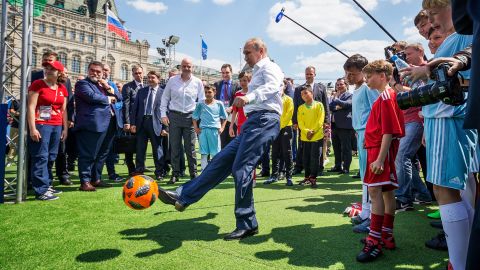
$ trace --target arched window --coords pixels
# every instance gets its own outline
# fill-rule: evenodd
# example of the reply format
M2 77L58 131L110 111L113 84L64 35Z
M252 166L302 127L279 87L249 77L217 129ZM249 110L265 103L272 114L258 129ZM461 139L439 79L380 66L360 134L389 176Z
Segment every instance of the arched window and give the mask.
M58 59L66 68L67 66L67 54L62 52L61 52L59 53L58 54Z
M93 59L92 57L86 57L85 62L84 71L84 75L87 75L88 73L88 66L90 63L91 61L92 63Z
M121 67L121 80L122 80L126 81L130 79L128 77L129 71L129 69L127 64L122 64Z
M41 22L40 24L39 22L39 32L41 33L45 33L45 23Z
M71 71L75 73L80 73L80 62L81 64L80 56L76 55L72 57L72 60Z

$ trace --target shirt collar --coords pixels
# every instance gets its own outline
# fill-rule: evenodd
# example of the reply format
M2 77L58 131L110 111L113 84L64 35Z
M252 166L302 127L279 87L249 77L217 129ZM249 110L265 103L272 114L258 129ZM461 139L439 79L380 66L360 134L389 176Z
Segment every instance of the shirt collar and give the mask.
M154 91L157 91L159 87L159 83L157 86L153 88ZM153 87L149 86L149 89L153 89L151 88Z
M258 69L262 67L268 63L272 61L270 59L267 55L267 57L265 57L258 62L254 65L254 69Z
M142 85L143 87L143 82L139 82L135 80L136 86L139 87L137 86Z

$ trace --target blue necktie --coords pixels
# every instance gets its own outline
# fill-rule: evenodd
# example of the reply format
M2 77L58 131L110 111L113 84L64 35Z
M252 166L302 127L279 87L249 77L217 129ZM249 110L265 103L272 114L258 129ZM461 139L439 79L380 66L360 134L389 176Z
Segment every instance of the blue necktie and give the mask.
M149 94L147 98L146 113L146 115L152 115L152 106L153 98L152 96L153 90L151 87L149 90Z

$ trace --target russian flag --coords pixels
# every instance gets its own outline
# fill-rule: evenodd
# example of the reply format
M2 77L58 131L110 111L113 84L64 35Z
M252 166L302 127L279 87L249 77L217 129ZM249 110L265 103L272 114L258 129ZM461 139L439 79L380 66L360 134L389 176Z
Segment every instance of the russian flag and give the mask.
M108 25L108 30L117 34L122 37L127 41L129 41L128 33L120 21L113 12L109 9L107 9Z

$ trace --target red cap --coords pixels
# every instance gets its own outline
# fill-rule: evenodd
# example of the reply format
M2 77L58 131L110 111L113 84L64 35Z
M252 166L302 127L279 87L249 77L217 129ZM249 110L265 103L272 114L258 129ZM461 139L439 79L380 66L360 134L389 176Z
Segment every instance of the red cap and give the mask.
M52 61L54 62L46 62L42 63L42 65L43 67L50 66L59 71L62 72L64 71L64 67L61 62L57 61Z

